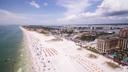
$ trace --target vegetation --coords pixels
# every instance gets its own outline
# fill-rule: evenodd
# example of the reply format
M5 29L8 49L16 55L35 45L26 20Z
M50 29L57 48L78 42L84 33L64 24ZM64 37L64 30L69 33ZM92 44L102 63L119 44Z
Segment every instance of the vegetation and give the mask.
M95 48L91 48L91 47L86 50L89 50L95 53L99 54L99 53Z
M112 33L101 32L95 35L82 35L80 38L80 40L85 41L93 41L97 38L102 35L109 35L114 34L114 32Z
M110 35L115 33L116 32L111 33L101 32L98 34L97 33L97 37L104 35Z
M114 69L116 68L120 68L120 66L114 63L110 62L106 62L108 66L109 66Z
M96 37L97 36L90 36L82 35L80 38L80 40L85 41L94 41Z
M128 50L122 50L124 51L118 50L114 50L112 51L108 54L112 56L111 57L112 59L120 64L124 65L128 65Z

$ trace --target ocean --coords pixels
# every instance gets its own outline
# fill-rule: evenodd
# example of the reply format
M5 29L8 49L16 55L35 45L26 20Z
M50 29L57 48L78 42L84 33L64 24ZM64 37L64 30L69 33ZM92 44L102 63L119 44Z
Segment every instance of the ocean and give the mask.
M3 27L1 24L0 29L0 72L17 72L15 71L17 67L18 68L16 64L19 63L20 59L19 58L20 54L19 50L20 50L22 46L23 48L22 44L21 46L23 38L22 35L23 37L22 32L19 27L19 26L10 25L8 26L3 25Z

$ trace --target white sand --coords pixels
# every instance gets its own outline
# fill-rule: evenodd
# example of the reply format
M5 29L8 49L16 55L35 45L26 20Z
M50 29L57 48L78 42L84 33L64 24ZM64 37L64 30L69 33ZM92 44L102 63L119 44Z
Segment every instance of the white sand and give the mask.
M100 55L98 55L94 53L93 54L97 55L99 57L95 59L93 59L88 57L88 54L92 53L92 52L89 51L84 49L80 50L76 50L79 48L74 42L63 39L63 41L49 41L51 40L55 38L56 37L51 36L47 36L33 31L29 31L22 29L22 30L26 35L27 39L29 43L29 49L31 53L33 64L33 68L35 71L36 72L128 72L128 69L124 68L126 67L122 67L117 69L113 69L107 66L107 64L105 64L105 61L109 61L113 62L111 60L104 57Z

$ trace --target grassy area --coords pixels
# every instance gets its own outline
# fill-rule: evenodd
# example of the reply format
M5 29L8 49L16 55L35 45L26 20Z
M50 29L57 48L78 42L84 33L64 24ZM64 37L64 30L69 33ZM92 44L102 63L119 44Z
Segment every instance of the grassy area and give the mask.
M93 36L94 35L82 35L80 38L80 40L85 41L93 41L100 36L105 35L110 35L115 33L110 33L102 32L98 34L97 34Z
M99 53L96 49L92 48L90 48L86 50L89 50L95 53L99 54Z
M94 41L96 37L94 36L88 36L82 35L80 38L80 40L85 41Z
M120 68L120 66L114 63L110 62L106 62L106 64L110 67L114 69L116 68Z

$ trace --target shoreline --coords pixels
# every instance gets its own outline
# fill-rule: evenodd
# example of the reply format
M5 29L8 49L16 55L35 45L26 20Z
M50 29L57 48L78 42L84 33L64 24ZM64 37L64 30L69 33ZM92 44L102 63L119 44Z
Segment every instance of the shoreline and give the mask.
M15 72L33 72L32 68L33 64L32 66L32 61L30 51L28 48L28 44L27 39L25 35L26 35L25 32L24 33L22 29L24 29L20 26L19 28L21 29L23 37L22 42L20 47L21 47L18 52L19 54L18 58L17 56L18 62L15 66L16 67Z

